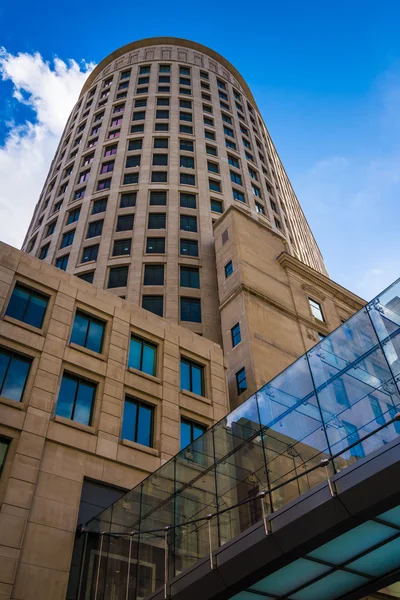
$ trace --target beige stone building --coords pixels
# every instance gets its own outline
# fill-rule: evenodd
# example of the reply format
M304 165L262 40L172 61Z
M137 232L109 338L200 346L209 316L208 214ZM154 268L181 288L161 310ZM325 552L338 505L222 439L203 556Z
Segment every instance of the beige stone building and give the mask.
M75 600L80 563L75 542L76 526L112 503L283 369L365 304L363 300L329 279L321 255L248 86L236 69L214 51L195 43L175 38L155 38L132 43L107 56L89 77L68 120L21 251L0 244L0 600Z

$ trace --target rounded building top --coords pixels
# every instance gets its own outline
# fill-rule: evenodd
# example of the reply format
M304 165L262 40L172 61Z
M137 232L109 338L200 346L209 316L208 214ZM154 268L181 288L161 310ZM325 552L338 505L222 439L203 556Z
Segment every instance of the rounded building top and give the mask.
M256 105L255 101L249 87L244 79L234 66L222 56L213 50L201 44L186 39L173 37L151 37L129 43L116 50L110 54L100 62L89 76L82 89L80 97L91 87L99 73L114 60L129 52L148 46L155 45L170 45L179 46L185 48L189 48L207 55L221 64L235 77L242 87L249 101Z

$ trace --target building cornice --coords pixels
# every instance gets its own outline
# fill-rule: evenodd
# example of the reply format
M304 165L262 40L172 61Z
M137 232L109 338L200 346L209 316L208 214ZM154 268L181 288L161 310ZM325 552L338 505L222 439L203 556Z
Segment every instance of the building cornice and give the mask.
M242 87L242 89L249 101L256 106L254 98L245 80L235 67L221 55L209 48L201 44L186 39L173 37L151 37L129 43L116 50L103 59L96 67L89 76L84 85L81 92L80 97L91 87L95 80L104 68L108 66L111 62L125 54L144 47L150 46L171 45L191 49L204 54L215 60L222 65L235 77Z

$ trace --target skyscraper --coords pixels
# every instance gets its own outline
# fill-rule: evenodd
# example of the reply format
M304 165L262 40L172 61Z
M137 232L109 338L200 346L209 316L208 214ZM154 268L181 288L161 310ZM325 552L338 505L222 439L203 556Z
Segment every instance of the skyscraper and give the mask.
M209 48L183 39L165 37L141 40L123 47L106 57L90 75L69 118L32 219L23 247L26 251L99 287L105 288L169 320L179 322L193 331L220 343L221 335L214 246L213 223L232 205L237 206L280 236L287 252L322 274L326 274L323 259L249 88L241 75L228 61Z

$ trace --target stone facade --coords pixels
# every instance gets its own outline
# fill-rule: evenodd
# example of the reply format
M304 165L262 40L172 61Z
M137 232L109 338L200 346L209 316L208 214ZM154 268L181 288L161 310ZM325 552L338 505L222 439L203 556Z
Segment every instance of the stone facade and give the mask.
M326 273L322 257L249 88L235 68L213 51L198 44L175 38L155 38L126 45L103 60L89 77L68 121L32 219L23 247L28 252L81 277L89 278L100 288L110 288L110 271L118 266L128 271L111 291L139 305L158 295L160 315L220 343L221 337L215 265L213 223L231 204L244 205L255 220L261 211L273 230L280 232L287 243L287 251L320 272ZM181 298L200 300L202 317L189 319L180 306ZM184 286L180 271L185 267L199 270L200 286ZM145 270L152 265L160 267L165 276L156 282L145 281ZM197 256L182 248L181 241L198 244ZM165 194L165 200L155 199L153 194ZM183 197L186 193L194 196L190 203ZM149 238L153 240L153 249L148 247ZM131 200L121 196L130 193ZM165 243L164 249L154 245ZM99 211L100 200L105 206Z
M0 481L0 598L18 600L61 600L65 599L83 481L92 480L128 490L178 451L180 419L184 417L208 426L221 418L228 412L223 354L219 346L153 314L22 252L1 243L0 248L0 348L30 358L31 364L23 395L19 402L0 395L0 440L9 440L9 447ZM64 371L97 383L97 388L92 421L87 426L54 414ZM154 406L154 441L151 448L120 438L124 400L126 393ZM5 315L16 281L48 297L48 304L41 329ZM106 325L103 352L99 354L70 342L71 328L77 309L101 319ZM133 333L157 345L157 369L155 377L127 367L129 340ZM205 397L180 390L179 369L182 354L205 367Z
M242 208L230 207L214 226L218 285L224 354L227 360L229 393L232 408L240 403L288 366L320 340L319 335L326 336L365 304L363 300L289 254L284 237L270 227L268 222L261 214L256 221ZM247 391L238 396L235 375L243 366L246 370ZM324 320L313 317L309 302L310 298L320 303ZM233 347L231 330L239 322L242 342ZM224 267L232 261L232 273L227 276Z

